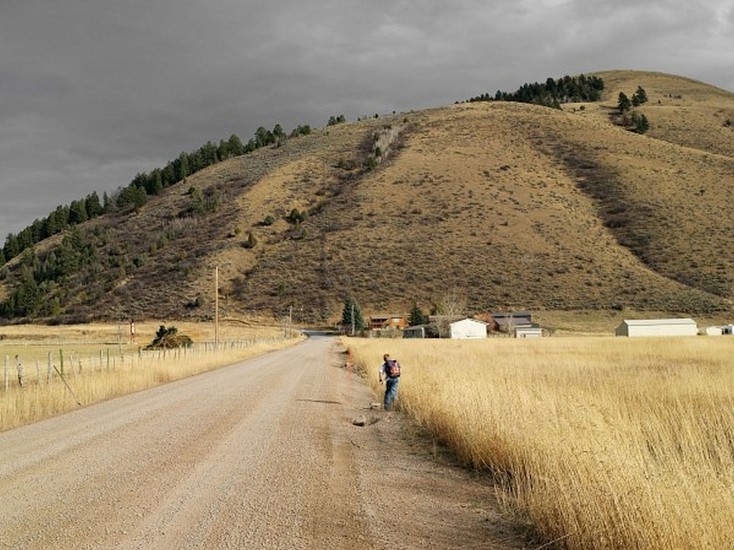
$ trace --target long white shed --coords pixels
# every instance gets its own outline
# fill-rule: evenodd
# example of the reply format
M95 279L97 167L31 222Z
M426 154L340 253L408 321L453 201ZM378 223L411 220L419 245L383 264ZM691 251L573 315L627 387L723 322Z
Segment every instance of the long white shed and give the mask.
M687 318L675 318L671 319L623 320L615 331L616 336L640 337L643 336L693 336L697 335L698 331L696 323L693 319Z

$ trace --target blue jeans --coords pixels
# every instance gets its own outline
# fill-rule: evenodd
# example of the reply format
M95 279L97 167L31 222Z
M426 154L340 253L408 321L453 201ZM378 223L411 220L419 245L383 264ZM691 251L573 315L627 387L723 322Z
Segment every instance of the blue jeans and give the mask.
M399 378L391 378L387 377L385 383L384 409L389 411L392 406L392 403L397 396Z

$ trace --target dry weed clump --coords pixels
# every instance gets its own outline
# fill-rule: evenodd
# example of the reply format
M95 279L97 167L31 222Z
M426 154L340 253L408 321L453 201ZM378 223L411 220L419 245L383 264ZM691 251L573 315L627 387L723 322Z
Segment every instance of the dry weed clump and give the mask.
M507 340L465 341L347 341L357 365L362 365L376 390L376 366L385 351L400 359L405 373L400 386L399 407L451 447L466 464L490 472L496 479L507 507L529 519L538 538L571 549L637 548L641 549L728 548L734 536L734 373L730 368L734 339L695 338L628 340L609 338L571 338L530 341Z

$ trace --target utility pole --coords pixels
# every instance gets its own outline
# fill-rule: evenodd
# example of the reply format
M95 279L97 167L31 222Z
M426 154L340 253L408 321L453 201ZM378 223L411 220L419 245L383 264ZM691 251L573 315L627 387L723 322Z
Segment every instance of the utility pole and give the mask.
M219 293L218 289L219 285L219 269L218 264L215 268L215 314L214 319L215 323L214 332L214 344L215 350L218 350L219 338Z
M292 315L293 305L289 305L289 311L288 330L287 337L290 338L291 336L292 319Z

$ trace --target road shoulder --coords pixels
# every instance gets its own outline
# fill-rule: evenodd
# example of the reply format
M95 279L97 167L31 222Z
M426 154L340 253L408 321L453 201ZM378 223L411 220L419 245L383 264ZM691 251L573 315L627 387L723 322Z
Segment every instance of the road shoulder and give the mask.
M500 509L494 487L486 475L475 474L460 466L450 452L433 441L402 413L370 408L370 404L379 400L359 375L345 367L342 353L335 352L334 368L339 370L341 400L344 405L338 433L349 442L358 477L358 489L363 508L362 514L369 519L370 537L377 547L450 549L457 548L520 549L526 547L517 526ZM353 420L363 416L366 421L364 426L353 425Z

